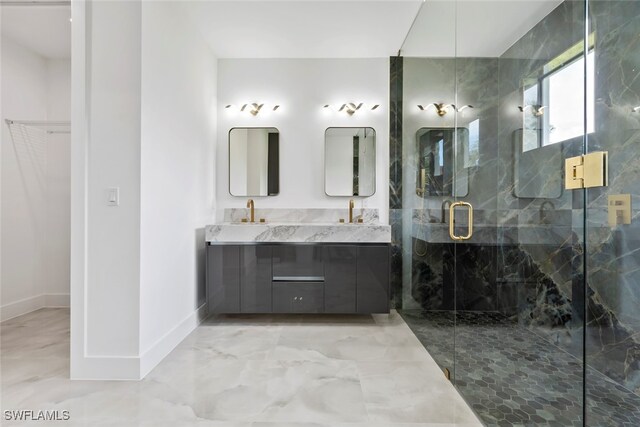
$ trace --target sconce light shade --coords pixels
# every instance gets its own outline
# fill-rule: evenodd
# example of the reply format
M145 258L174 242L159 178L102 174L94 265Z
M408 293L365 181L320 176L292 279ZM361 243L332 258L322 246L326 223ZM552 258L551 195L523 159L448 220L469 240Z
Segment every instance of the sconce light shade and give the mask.
M632 108L632 112L636 113L639 112L640 112L640 106L635 106L637 107Z
M422 111L428 111L429 107L434 107L438 116L442 117L446 115L449 109L452 109L453 111L460 112L468 108L475 108L471 105L465 105L457 109L455 104L432 103L425 106L421 105L416 106Z
M362 108L367 106L361 102L357 104L352 102L342 104L337 111L340 112L344 112L351 116L357 111L361 110ZM369 109L372 111L377 109L381 105L375 104ZM331 104L324 104L323 108L331 109Z
M522 106L518 106L519 111L522 113L530 109L533 116L539 117L543 115L546 107L544 106L530 104Z
M265 105L264 103L260 104L256 103L247 103L238 108L240 112L247 112L253 115L253 116L257 116ZM271 111L277 111L280 107L280 105L274 105ZM233 108L234 106L233 104L229 104L224 107L227 109Z

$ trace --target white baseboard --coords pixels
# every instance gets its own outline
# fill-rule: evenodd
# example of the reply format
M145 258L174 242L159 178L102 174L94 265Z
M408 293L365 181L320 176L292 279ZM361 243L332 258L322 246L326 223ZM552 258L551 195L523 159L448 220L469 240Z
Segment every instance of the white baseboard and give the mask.
M4 321L26 314L44 307L45 305L45 295L38 295L28 298L27 298L3 305L0 308L0 321L4 322Z
M141 378L143 378L154 368L185 338L206 318L207 310L207 305L203 304L196 310L188 316L174 328L168 332L142 354L140 361L140 368Z
M70 378L73 380L137 380L141 379L140 374L140 358L136 356L81 356L75 357L72 353L71 362Z
M48 308L69 307L70 298L69 294L43 294L27 298L3 305L0 308L0 321L2 322L34 311L43 308Z
M81 380L138 380L143 378L156 366L185 338L205 319L208 307L204 304L196 310L163 336L140 356L107 357L101 356L71 356L71 378Z
M49 308L53 308L70 307L70 294L45 294L45 307Z

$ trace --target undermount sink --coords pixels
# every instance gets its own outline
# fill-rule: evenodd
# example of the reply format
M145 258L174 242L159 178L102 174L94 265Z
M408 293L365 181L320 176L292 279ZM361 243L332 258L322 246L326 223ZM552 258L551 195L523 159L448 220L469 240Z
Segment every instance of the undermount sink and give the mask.
M306 242L329 243L389 243L391 239L391 226L372 223L362 223L316 222L310 223L264 222L225 222L219 224L207 225L206 230L206 242L227 242L231 243L252 242Z

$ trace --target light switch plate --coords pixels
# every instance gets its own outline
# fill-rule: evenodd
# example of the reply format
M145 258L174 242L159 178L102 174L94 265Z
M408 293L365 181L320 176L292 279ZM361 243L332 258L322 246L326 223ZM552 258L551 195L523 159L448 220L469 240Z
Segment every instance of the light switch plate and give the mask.
M117 187L107 188L107 205L110 206L119 206L119 188Z

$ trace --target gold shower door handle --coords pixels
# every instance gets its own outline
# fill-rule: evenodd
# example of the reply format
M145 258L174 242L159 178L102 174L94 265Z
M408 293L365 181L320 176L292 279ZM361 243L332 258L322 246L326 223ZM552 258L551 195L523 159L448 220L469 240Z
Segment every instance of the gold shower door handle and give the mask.
M473 207L470 203L466 202L459 201L451 204L449 211L449 234L451 239L456 241L463 240L468 240L472 238L473 232ZM455 235L454 225L455 213L455 208L458 206L463 206L467 208L468 212L468 232L466 236L459 236Z

